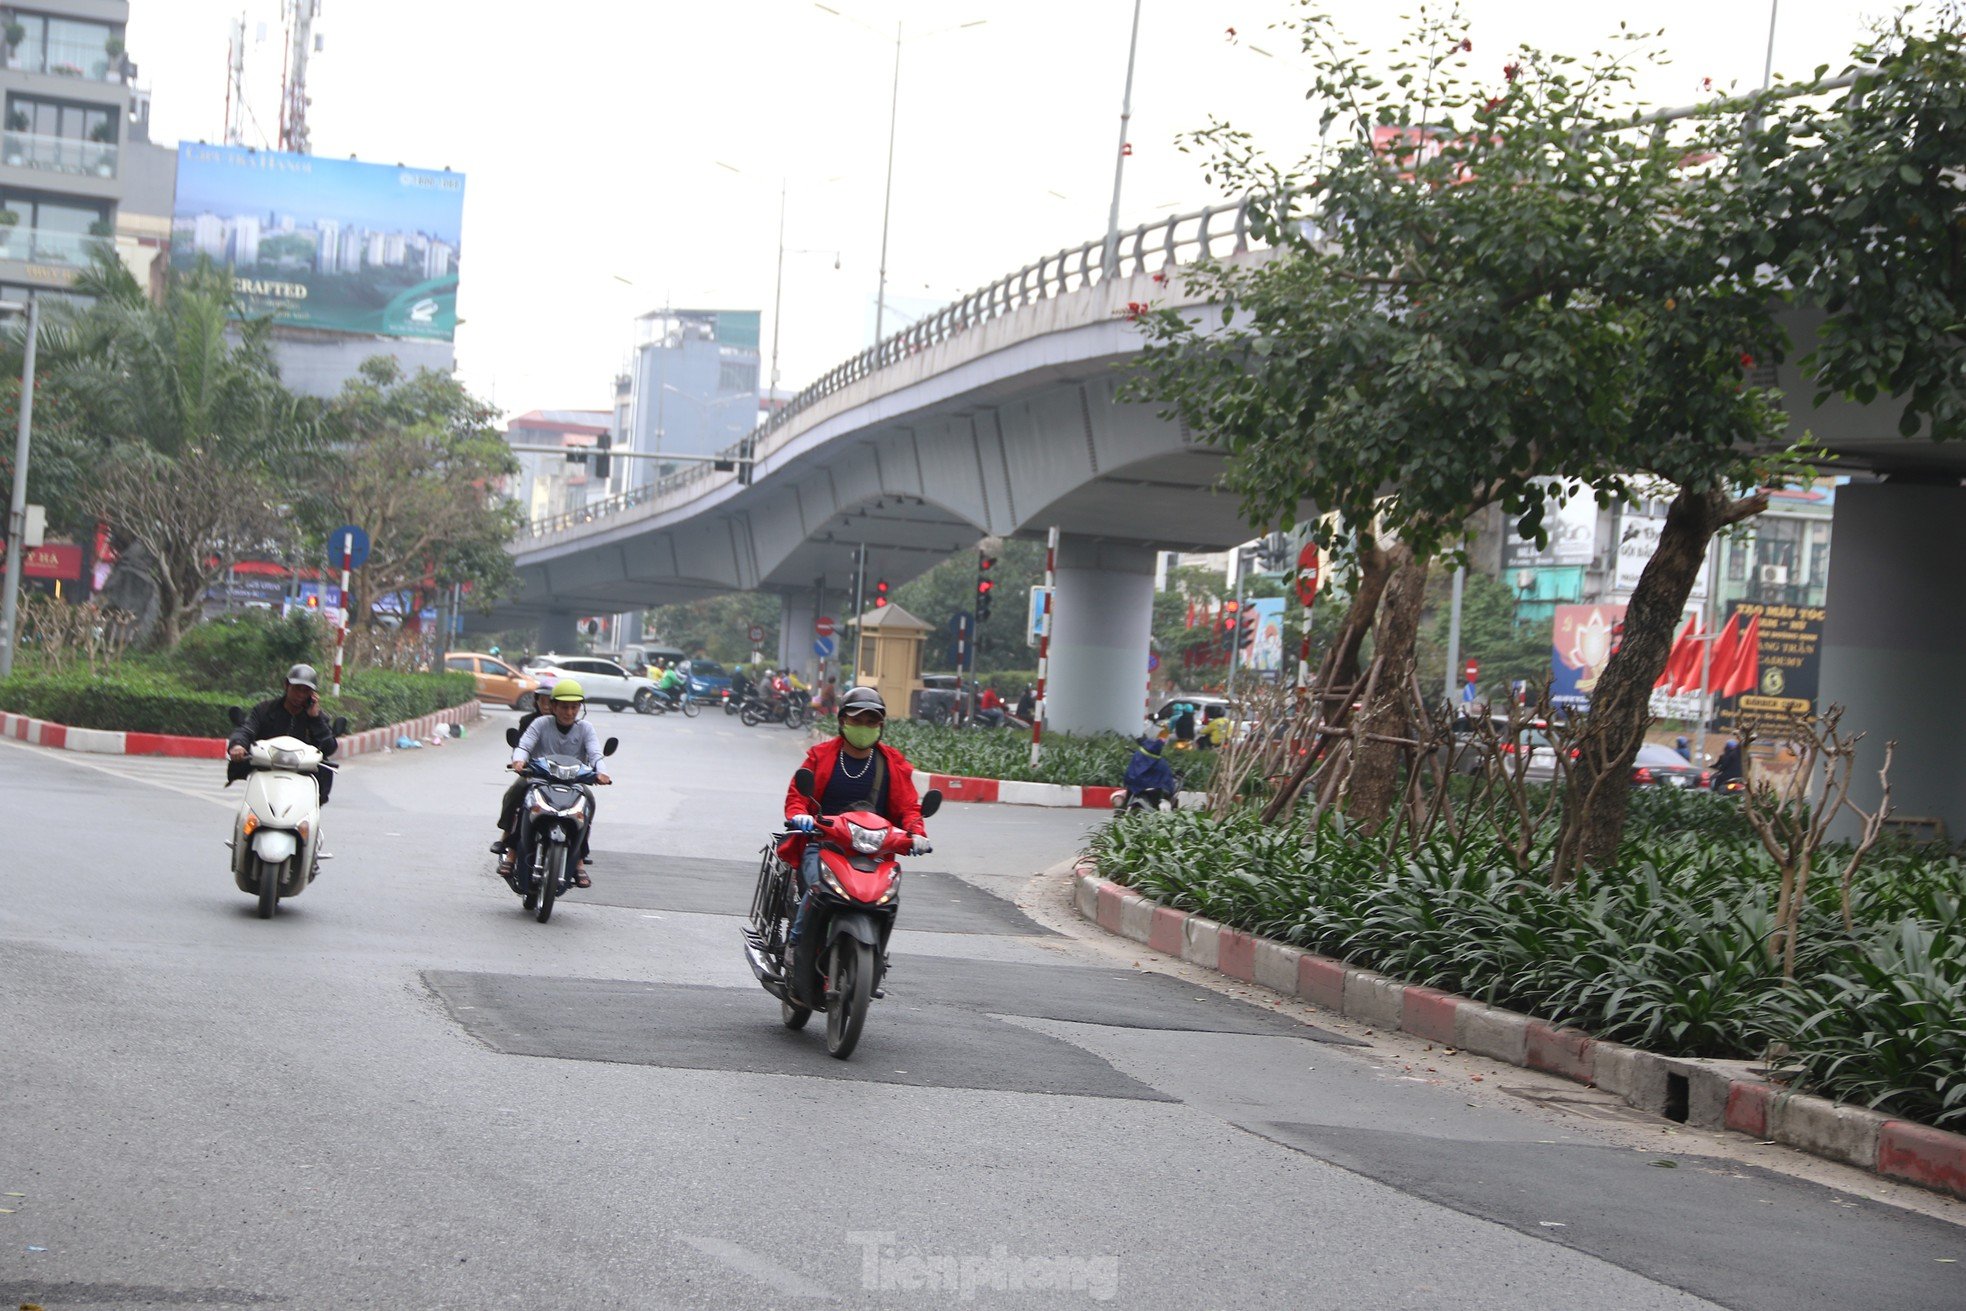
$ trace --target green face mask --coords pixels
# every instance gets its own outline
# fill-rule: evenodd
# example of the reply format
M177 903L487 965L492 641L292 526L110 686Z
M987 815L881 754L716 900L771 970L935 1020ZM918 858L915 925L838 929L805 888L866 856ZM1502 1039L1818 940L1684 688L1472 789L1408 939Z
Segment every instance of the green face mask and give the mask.
M841 726L841 733L847 743L858 749L865 749L874 745L879 739L882 729L882 725L861 725L848 723Z

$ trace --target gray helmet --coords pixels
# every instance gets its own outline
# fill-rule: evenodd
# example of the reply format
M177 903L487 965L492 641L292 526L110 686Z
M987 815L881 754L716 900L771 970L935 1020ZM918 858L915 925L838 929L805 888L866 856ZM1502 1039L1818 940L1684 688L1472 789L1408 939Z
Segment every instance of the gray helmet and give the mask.
M856 686L847 690L839 700L838 714L844 716L850 713L871 711L878 714L884 720L888 712L883 699L877 690L868 686Z
M290 685L297 684L318 692L318 676L316 670L310 665L302 663L291 667L287 673L285 682Z

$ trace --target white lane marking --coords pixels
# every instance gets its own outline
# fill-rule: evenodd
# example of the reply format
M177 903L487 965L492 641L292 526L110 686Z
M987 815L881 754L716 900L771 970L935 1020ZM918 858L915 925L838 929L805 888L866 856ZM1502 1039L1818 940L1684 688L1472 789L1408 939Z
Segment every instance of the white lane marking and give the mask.
M677 1240L768 1286L785 1296L823 1300L838 1300L832 1291L797 1272L784 1267L749 1249L723 1239L706 1236L676 1235Z
M175 793L231 810L238 808L232 800L189 789L155 779L110 768L91 761L75 758L73 753L50 748L41 748L0 737L0 744L32 754L39 758L53 760Z

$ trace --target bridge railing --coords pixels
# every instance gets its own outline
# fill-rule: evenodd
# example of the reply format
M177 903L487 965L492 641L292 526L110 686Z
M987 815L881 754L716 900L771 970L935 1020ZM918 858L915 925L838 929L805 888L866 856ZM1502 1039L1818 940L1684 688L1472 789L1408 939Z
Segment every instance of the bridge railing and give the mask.
M1238 255L1261 243L1252 231L1252 201L1246 200L1174 216L1120 233L1111 270L1106 267L1104 237L1042 258L918 319L915 323L838 364L796 394L741 441L719 453L732 458L769 456L782 442L774 442L802 413L847 387L978 326L1036 304L1107 282L1155 272L1204 258ZM708 464L694 464L641 486L563 514L532 520L521 533L522 539L548 536L629 511L682 491L737 475Z

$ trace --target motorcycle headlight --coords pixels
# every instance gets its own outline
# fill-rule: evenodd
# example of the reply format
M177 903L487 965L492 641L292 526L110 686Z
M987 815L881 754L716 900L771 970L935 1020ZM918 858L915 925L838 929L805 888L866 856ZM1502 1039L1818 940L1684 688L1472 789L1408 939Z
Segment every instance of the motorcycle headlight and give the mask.
M861 854L872 855L878 853L886 836L886 831L869 829L856 824L848 823L853 850Z
M887 888L874 904L885 905L893 901L898 894L901 877L898 867L890 877Z
M843 899L850 899L834 873L822 863L821 868L821 878L826 887L832 892Z
M298 753L290 750L281 749L270 752L271 763L277 768L299 771L301 762Z

